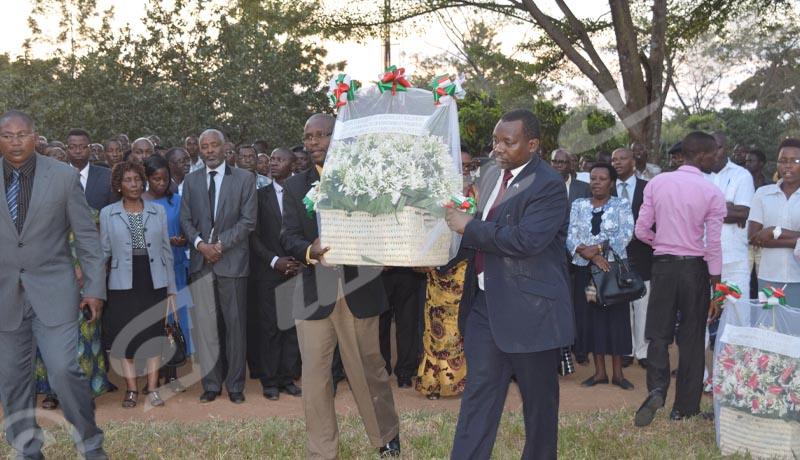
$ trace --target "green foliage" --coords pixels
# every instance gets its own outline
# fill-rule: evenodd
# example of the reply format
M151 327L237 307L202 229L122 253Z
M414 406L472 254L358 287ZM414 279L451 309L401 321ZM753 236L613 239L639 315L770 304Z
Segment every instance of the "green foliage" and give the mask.
M36 118L45 136L60 139L72 127L87 127L98 141L124 131L132 138L156 133L167 143L181 143L183 137L212 127L222 129L236 144L261 138L273 146L298 144L302 125L309 114L325 110L325 96L320 86L320 76L328 72L323 62L326 51L319 44L319 29L308 20L319 14L318 3L304 1L288 3L277 0L237 0L223 6L214 6L205 0L177 0L171 3L149 0L144 20L147 30L139 37L127 29L112 31L107 23L110 12L98 14L94 0L37 0L31 23L36 24L37 14L60 14L62 19L56 43L63 45L55 58L50 60L0 59L0 110L15 108L28 111ZM52 41L34 28L34 40ZM91 18L102 19L96 28L89 27Z
M626 131L614 114L591 106L584 106L570 111L558 134L558 145L576 154L589 153L593 155L602 150L609 151L625 146L628 139Z
M475 156L479 156L484 148L492 146L492 134L494 127L504 112L498 101L484 93L467 92L466 98L458 101L458 107L461 142L467 146L469 153Z

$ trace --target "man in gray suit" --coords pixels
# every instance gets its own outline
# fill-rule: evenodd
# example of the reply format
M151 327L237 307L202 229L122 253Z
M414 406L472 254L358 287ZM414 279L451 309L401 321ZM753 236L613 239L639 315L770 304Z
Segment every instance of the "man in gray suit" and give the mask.
M212 402L221 392L223 375L217 317L220 311L224 324L225 356L228 367L225 383L231 402L244 403L243 391L246 375L246 316L247 282L249 271L249 234L255 229L257 213L257 199L254 175L248 171L228 167L225 163L225 137L220 131L209 129L200 136L199 142L205 165L187 176L184 182L180 218L187 241L191 242L190 267L190 289L195 306L193 308L197 355L200 365L204 392L200 398L201 402Z
M7 440L18 453L17 458L42 459L43 435L34 418L35 399L32 366L36 345L40 348L54 390L58 395L66 418L74 427L73 436L77 450L88 460L108 459L102 447L103 433L95 424L94 405L88 381L77 363L78 309L85 309L92 322L99 319L106 293L103 260L98 234L76 170L68 165L35 153L36 133L33 120L24 112L10 111L0 116L0 151L3 155L0 194L0 291L0 390ZM74 234L75 248L83 274L83 296L81 300L68 240L70 229Z

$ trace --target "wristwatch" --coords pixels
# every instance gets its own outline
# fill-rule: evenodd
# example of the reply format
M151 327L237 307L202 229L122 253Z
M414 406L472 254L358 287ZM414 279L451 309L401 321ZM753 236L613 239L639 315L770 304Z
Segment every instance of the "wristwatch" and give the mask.
M779 239L782 233L782 228L779 226L775 226L772 233L775 240Z

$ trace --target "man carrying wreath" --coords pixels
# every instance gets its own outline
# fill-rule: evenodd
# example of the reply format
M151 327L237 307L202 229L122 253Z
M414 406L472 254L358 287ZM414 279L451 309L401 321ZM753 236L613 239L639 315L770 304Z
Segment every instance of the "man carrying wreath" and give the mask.
M399 420L395 408L387 371L380 350L378 335L379 315L388 309L388 305L379 267L329 266L323 257L329 249L320 246L316 214L308 212L302 200L320 179L335 121L331 115L315 114L305 123L303 144L313 163L312 167L289 178L284 185L281 243L287 253L306 265L301 271L303 294L300 316L295 308L295 316L302 361L303 398L307 436L307 459L338 459L338 430L334 402L334 391L331 368L334 351L338 343L348 380L370 441L379 451L381 457L400 455Z

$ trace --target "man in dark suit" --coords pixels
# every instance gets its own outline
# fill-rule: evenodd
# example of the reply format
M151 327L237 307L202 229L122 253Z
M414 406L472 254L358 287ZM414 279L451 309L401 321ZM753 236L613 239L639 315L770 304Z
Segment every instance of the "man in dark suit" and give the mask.
M88 205L98 211L107 205L118 200L118 195L111 190L111 169L93 165L89 160L90 154L90 137L88 132L82 129L71 129L67 135L66 146L69 163L79 171L81 185L84 191Z
M246 309L247 277L249 273L249 238L256 225L257 203L254 175L246 171L225 166L224 137L221 132L212 129L204 131L199 140L205 162L204 167L188 175L184 183L180 217L181 225L187 240L191 242L190 269L191 282L190 289L194 303L193 332L197 333L196 348L202 374L203 393L200 402L212 402L221 392L223 374L217 318L220 312L224 326L225 356L228 368L225 382L231 402L242 403L245 399L243 393L246 374Z
M644 331L646 322L647 308L649 297L651 268L653 253L652 247L633 237L627 248L627 254L634 268L641 276L644 281L648 291L643 298L631 302L631 324L633 352L631 357L623 357L623 363L631 364L634 356L642 368L647 368L647 351L648 345ZM611 195L627 198L631 206L635 223L638 219L639 211L643 201L644 189L648 182L635 176L634 170L636 163L633 152L625 148L615 150L612 154L612 164L618 175L616 186L611 189Z
M295 157L289 149L279 148L274 151L270 159L270 170L274 182L258 190L258 217L256 229L251 235L251 276L255 289L255 301L248 316L248 354L252 357L254 370L261 380L264 396L270 400L278 400L280 390L293 396L301 396L302 392L293 382L294 376L300 373L300 352L295 327L284 331L279 328L276 304L276 288L296 274L302 264L283 249L280 243L283 201L283 186L287 178L291 176Z
M320 177L327 153L335 121L331 115L316 114L309 118L304 128L304 145L313 162L312 166L287 180L285 184L281 242L287 253L308 266L302 270L302 306L295 315L302 360L303 398L307 436L307 456L316 459L338 459L338 434L331 367L335 347L338 343L350 385L370 441L384 457L400 455L399 419L395 409L389 378L379 346L378 333L379 315L388 308L380 267L328 266L323 257L329 248L322 248L319 239L316 215L308 213L302 200Z
M66 418L72 425L75 444L82 457L91 460L108 459L102 447L104 433L96 426L93 400L89 383L77 361L78 311L82 307L91 314L90 323L99 320L106 294L105 271L98 233L75 170L58 161L35 153L36 132L33 120L24 112L10 111L0 116L0 239L0 332L0 392L7 439L20 459L42 459L41 446L45 438L34 417L35 398L32 365L38 345L48 372L49 380L58 396ZM83 275L82 295L67 242L70 231L74 234L75 250Z
M570 152L562 148L558 148L551 153L551 164L556 171L560 174L566 186L570 205L578 198L591 198L591 193L590 188L588 183L581 181L575 179L575 172L572 167L571 156L574 156Z
M540 147L541 128L537 117L529 110L519 109L505 113L494 129L493 140L496 163L482 178L478 211L474 216L449 208L446 217L449 228L463 234L462 250L471 250L459 317L459 327L464 333L466 359L471 369L462 400L451 459L455 460L490 459L512 373L516 376L523 402L526 433L526 443L521 458L533 460L555 459L557 455L559 388L557 369L561 347L572 344L574 339L574 314L569 294L569 277L565 258L568 221L567 197L560 174L536 155Z

